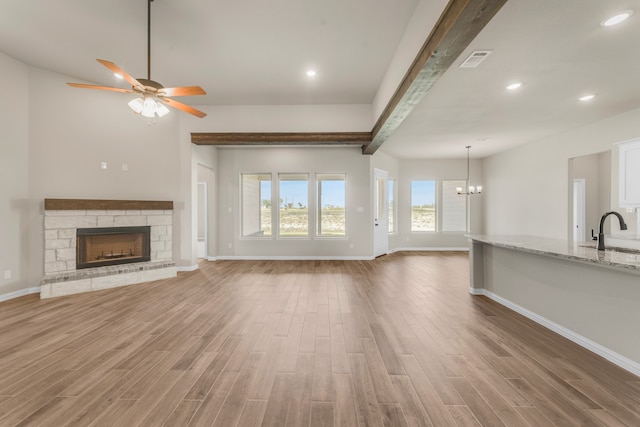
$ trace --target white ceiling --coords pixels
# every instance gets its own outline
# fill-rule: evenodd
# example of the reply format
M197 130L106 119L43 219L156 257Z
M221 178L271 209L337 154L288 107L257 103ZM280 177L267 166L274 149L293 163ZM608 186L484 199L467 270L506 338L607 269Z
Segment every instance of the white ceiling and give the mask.
M509 0L501 10L380 150L399 158L450 158L466 156L464 145L472 145L472 157L482 157L629 110L640 106L640 2L636 0ZM152 79L168 86L201 85L209 95L180 99L192 105L267 104L371 104L419 0L155 0L152 4ZM113 61L134 77L146 78L146 0L2 0L0 7L0 51L31 65L72 76L74 80L126 87L95 61L96 57ZM470 51L490 49L494 52L476 69L456 68ZM634 9L636 13L622 25L606 29L598 24L608 16L623 9ZM525 83L521 89L509 94L503 87L516 79ZM577 97L591 91L598 96L589 103L578 103ZM315 79L308 79L303 72L312 67L319 73Z

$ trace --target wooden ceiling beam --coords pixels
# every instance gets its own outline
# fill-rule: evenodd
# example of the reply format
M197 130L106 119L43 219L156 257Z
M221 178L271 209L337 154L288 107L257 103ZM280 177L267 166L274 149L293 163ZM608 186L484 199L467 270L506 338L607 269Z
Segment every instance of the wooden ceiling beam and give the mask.
M372 131L373 138L371 142L363 147L363 154L373 154L399 126L431 88L508 0L450 0L442 14L392 97L381 114Z
M372 136L371 132L321 132L299 133L248 133L234 132L232 133L191 133L191 143L198 145L233 146L254 145L359 145L361 146L369 144L372 140Z

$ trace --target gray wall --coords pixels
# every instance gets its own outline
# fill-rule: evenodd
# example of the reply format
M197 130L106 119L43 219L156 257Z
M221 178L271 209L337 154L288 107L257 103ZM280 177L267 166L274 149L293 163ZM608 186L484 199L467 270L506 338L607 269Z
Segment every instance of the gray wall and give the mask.
M195 268L197 235L196 184L206 168L209 185L209 256L309 256L370 257L372 253L371 200L372 193L371 180L374 166L387 170L397 179L399 207L408 202L408 182L413 179L464 177L464 162L399 161L382 153L371 156L362 156L359 148L300 148L284 147L228 149L195 146L190 143L190 132L313 131L368 131L372 125L372 107L368 105L268 106L201 106L209 115L202 121L175 110L152 126L127 108L127 95L71 88L64 84L74 78L25 65L0 53L0 70L5 78L0 87L8 96L0 98L0 148L3 179L0 183L0 297L37 288L43 276L44 233L43 228L43 199L48 198L84 198L174 200L173 254L177 265L186 269ZM263 170L275 172L347 172L348 239L266 243L240 239L237 217L230 222L228 208L237 215L238 173ZM409 215L400 208L398 214L399 233L391 236L390 249L405 247L450 247L467 246L460 236L434 236L415 240L404 231ZM3 272L11 269L12 278L4 281ZM474 173L481 173L479 162L473 162ZM107 170L100 169L100 162L107 162ZM121 170L124 163L129 171Z
M28 142L29 128L28 67L0 52L0 91L1 95L0 100L0 296L36 285L29 281L30 268L44 267L30 265L28 244L29 224L28 208L29 204L29 149ZM11 278L4 279L4 271L11 271Z
M611 190L612 207L624 215L627 223L636 223L636 213L629 213L617 207L617 150L615 143L632 139L640 136L640 108L595 123L518 147L484 159L484 183L485 187L483 204L485 225L485 233L496 234L528 235L564 239L569 235L569 194L568 182L570 158L612 150L612 159ZM612 234L623 234L614 227ZM626 234L635 233L635 227Z
M370 157L362 155L359 147L352 148L270 147L268 148L219 148L217 152L218 158L218 211L218 257L312 257L363 258L372 256L372 237L370 197ZM275 189L277 173L309 173L309 179L313 181L315 173L346 173L346 216L347 238L302 238L298 239L240 238L240 181L239 177L241 173L272 173L273 185ZM313 189L310 193L309 213L313 215L315 204Z

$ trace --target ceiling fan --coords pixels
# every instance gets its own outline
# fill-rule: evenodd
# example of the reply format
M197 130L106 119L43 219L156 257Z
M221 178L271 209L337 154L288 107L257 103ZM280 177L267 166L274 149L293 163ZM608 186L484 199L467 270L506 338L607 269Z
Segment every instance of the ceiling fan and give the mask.
M147 79L140 78L136 79L132 77L112 62L101 59L96 60L110 70L118 77L122 78L133 87L128 89L106 86L71 83L66 83L73 87L141 94L141 96L127 103L135 113L140 114L150 119L155 119L156 116L161 117L167 114L169 110L165 105L178 109L201 118L205 117L206 113L170 98L176 96L206 95L206 92L199 86L171 87L166 88L156 81L151 80L151 43L150 38L151 16L151 4L152 0L148 0L148 8L147 55Z

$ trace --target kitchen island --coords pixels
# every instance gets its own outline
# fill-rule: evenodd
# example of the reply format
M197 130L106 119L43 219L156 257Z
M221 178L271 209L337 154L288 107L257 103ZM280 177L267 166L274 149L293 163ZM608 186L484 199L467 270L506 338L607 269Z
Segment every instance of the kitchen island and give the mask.
M525 236L504 236L470 235L470 293L474 295L484 295L516 311L594 352L640 377L640 258L640 254L597 250L586 243L578 244L564 240Z

